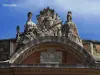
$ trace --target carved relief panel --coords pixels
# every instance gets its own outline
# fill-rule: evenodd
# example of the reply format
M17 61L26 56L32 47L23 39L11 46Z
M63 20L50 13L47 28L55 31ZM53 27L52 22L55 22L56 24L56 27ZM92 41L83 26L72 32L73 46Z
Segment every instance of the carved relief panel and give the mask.
M40 63L45 64L43 63L47 64L45 63L50 64L61 64L62 62L62 52L60 51L44 51L46 52L41 52L40 57Z

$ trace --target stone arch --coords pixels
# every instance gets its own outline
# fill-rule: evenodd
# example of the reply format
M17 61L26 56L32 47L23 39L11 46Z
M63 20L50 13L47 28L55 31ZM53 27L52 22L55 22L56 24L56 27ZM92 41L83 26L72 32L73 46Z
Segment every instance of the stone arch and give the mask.
M26 55L26 58L28 54L29 55L34 52L39 50L43 50L39 47L42 45L46 44L47 46L47 44L51 45L55 44L59 46L56 47L59 48L60 46L61 50L63 50L70 49L66 51L71 52L77 57L79 57L79 60L80 58L82 62L85 63L91 64L95 63L94 59L90 56L92 55L90 55L86 52L87 51L83 49L85 48L83 48L77 44L70 40L65 38L66 37L58 37L54 36L50 37L51 36L47 37L41 37L35 40L29 42L24 46L19 49L14 55L14 57L13 55L9 61L9 63L13 63L20 64L22 60L23 60Z
M66 64L69 63L69 64L73 63L73 60L75 65L75 62L80 63L84 63L84 59L86 59L77 52L74 52L74 50L72 50L67 46L63 44L59 43L54 43L53 41L53 44L49 43L43 43L39 44L39 45L39 48L37 49L33 49L37 46L38 46L38 45L34 46L34 47L28 50L26 54L23 54L26 56L22 56L25 58L21 59L21 62L19 63L24 64L46 64L44 63L40 63L40 57L42 52L49 52L50 51L51 53L53 48L53 52L62 52L62 64ZM50 49L49 51L47 50Z

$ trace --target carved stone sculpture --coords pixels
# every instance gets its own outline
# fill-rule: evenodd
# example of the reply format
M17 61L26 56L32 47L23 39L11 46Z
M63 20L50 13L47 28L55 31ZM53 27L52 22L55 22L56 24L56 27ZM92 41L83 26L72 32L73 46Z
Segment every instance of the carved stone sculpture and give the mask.
M47 63L52 64L56 64L54 63L59 64L63 63L62 62L62 52L50 51L44 51L46 52L41 52L40 61L42 63L49 64Z
M74 22L72 22L72 14L70 10L67 15L67 21L65 23L62 28L62 33L64 37L65 35L67 39L68 38L73 41L77 43L82 46L83 46L82 43L82 42L79 36L76 26Z
M17 39L16 42L19 42L20 40L20 29L19 24L16 28L17 33L16 38Z
M37 28L36 24L32 22L31 17L32 19L32 13L30 11L27 16L28 16L28 19L25 26L24 35L24 39L23 37L24 41L36 39L37 29Z
M17 41L19 42L26 43L31 40L38 39L37 37L48 36L64 36L69 39L73 41L82 46L83 46L82 43L81 39L80 38L75 24L72 20L72 14L70 10L67 15L67 20L63 26L62 24L62 20L61 22L60 18L57 13L54 13L56 12L48 7L45 9L45 8L41 11L40 12L39 16L38 14L37 17L37 24L33 23L31 19L32 18L32 14L30 11L27 16L28 16L28 19L25 25L25 29L23 33L20 32L20 29L18 25L17 28Z
M31 40L36 39L37 32L37 28L36 24L32 22L31 17L32 19L32 13L30 11L27 16L28 16L28 19L25 25L25 28L24 33L20 33L19 30L19 26L17 26L17 41L21 43L24 42L22 43L26 43Z
M49 8L49 7L46 9L42 9L44 10L39 13L41 14L37 16L37 21L38 19L37 25L40 32L41 30L41 35L39 36L60 36L61 34L61 24L62 22L59 17L55 12L55 11Z

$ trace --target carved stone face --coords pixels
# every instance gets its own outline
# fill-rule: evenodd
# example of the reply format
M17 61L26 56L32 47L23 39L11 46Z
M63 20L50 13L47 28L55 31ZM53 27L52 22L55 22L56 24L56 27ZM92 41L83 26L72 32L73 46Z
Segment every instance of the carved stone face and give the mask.
M28 17L28 19L31 19L32 18L32 14L29 14Z
M68 15L67 17L67 21L71 21L71 16Z
M28 15L28 19L29 21L32 17L32 12L28 12L27 17Z

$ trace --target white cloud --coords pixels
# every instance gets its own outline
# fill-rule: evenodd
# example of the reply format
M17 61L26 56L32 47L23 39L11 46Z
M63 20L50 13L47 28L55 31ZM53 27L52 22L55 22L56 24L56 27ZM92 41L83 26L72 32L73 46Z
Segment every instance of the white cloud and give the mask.
M23 0L25 1L20 1L18 2L18 6L20 6L20 8L25 9L33 10L31 9L35 10L43 8L49 6L55 9L55 8L58 9L60 10L58 11L65 12L68 10L71 10L78 13L83 14L99 14L100 16L100 10L99 12L100 8L100 1L98 0Z

